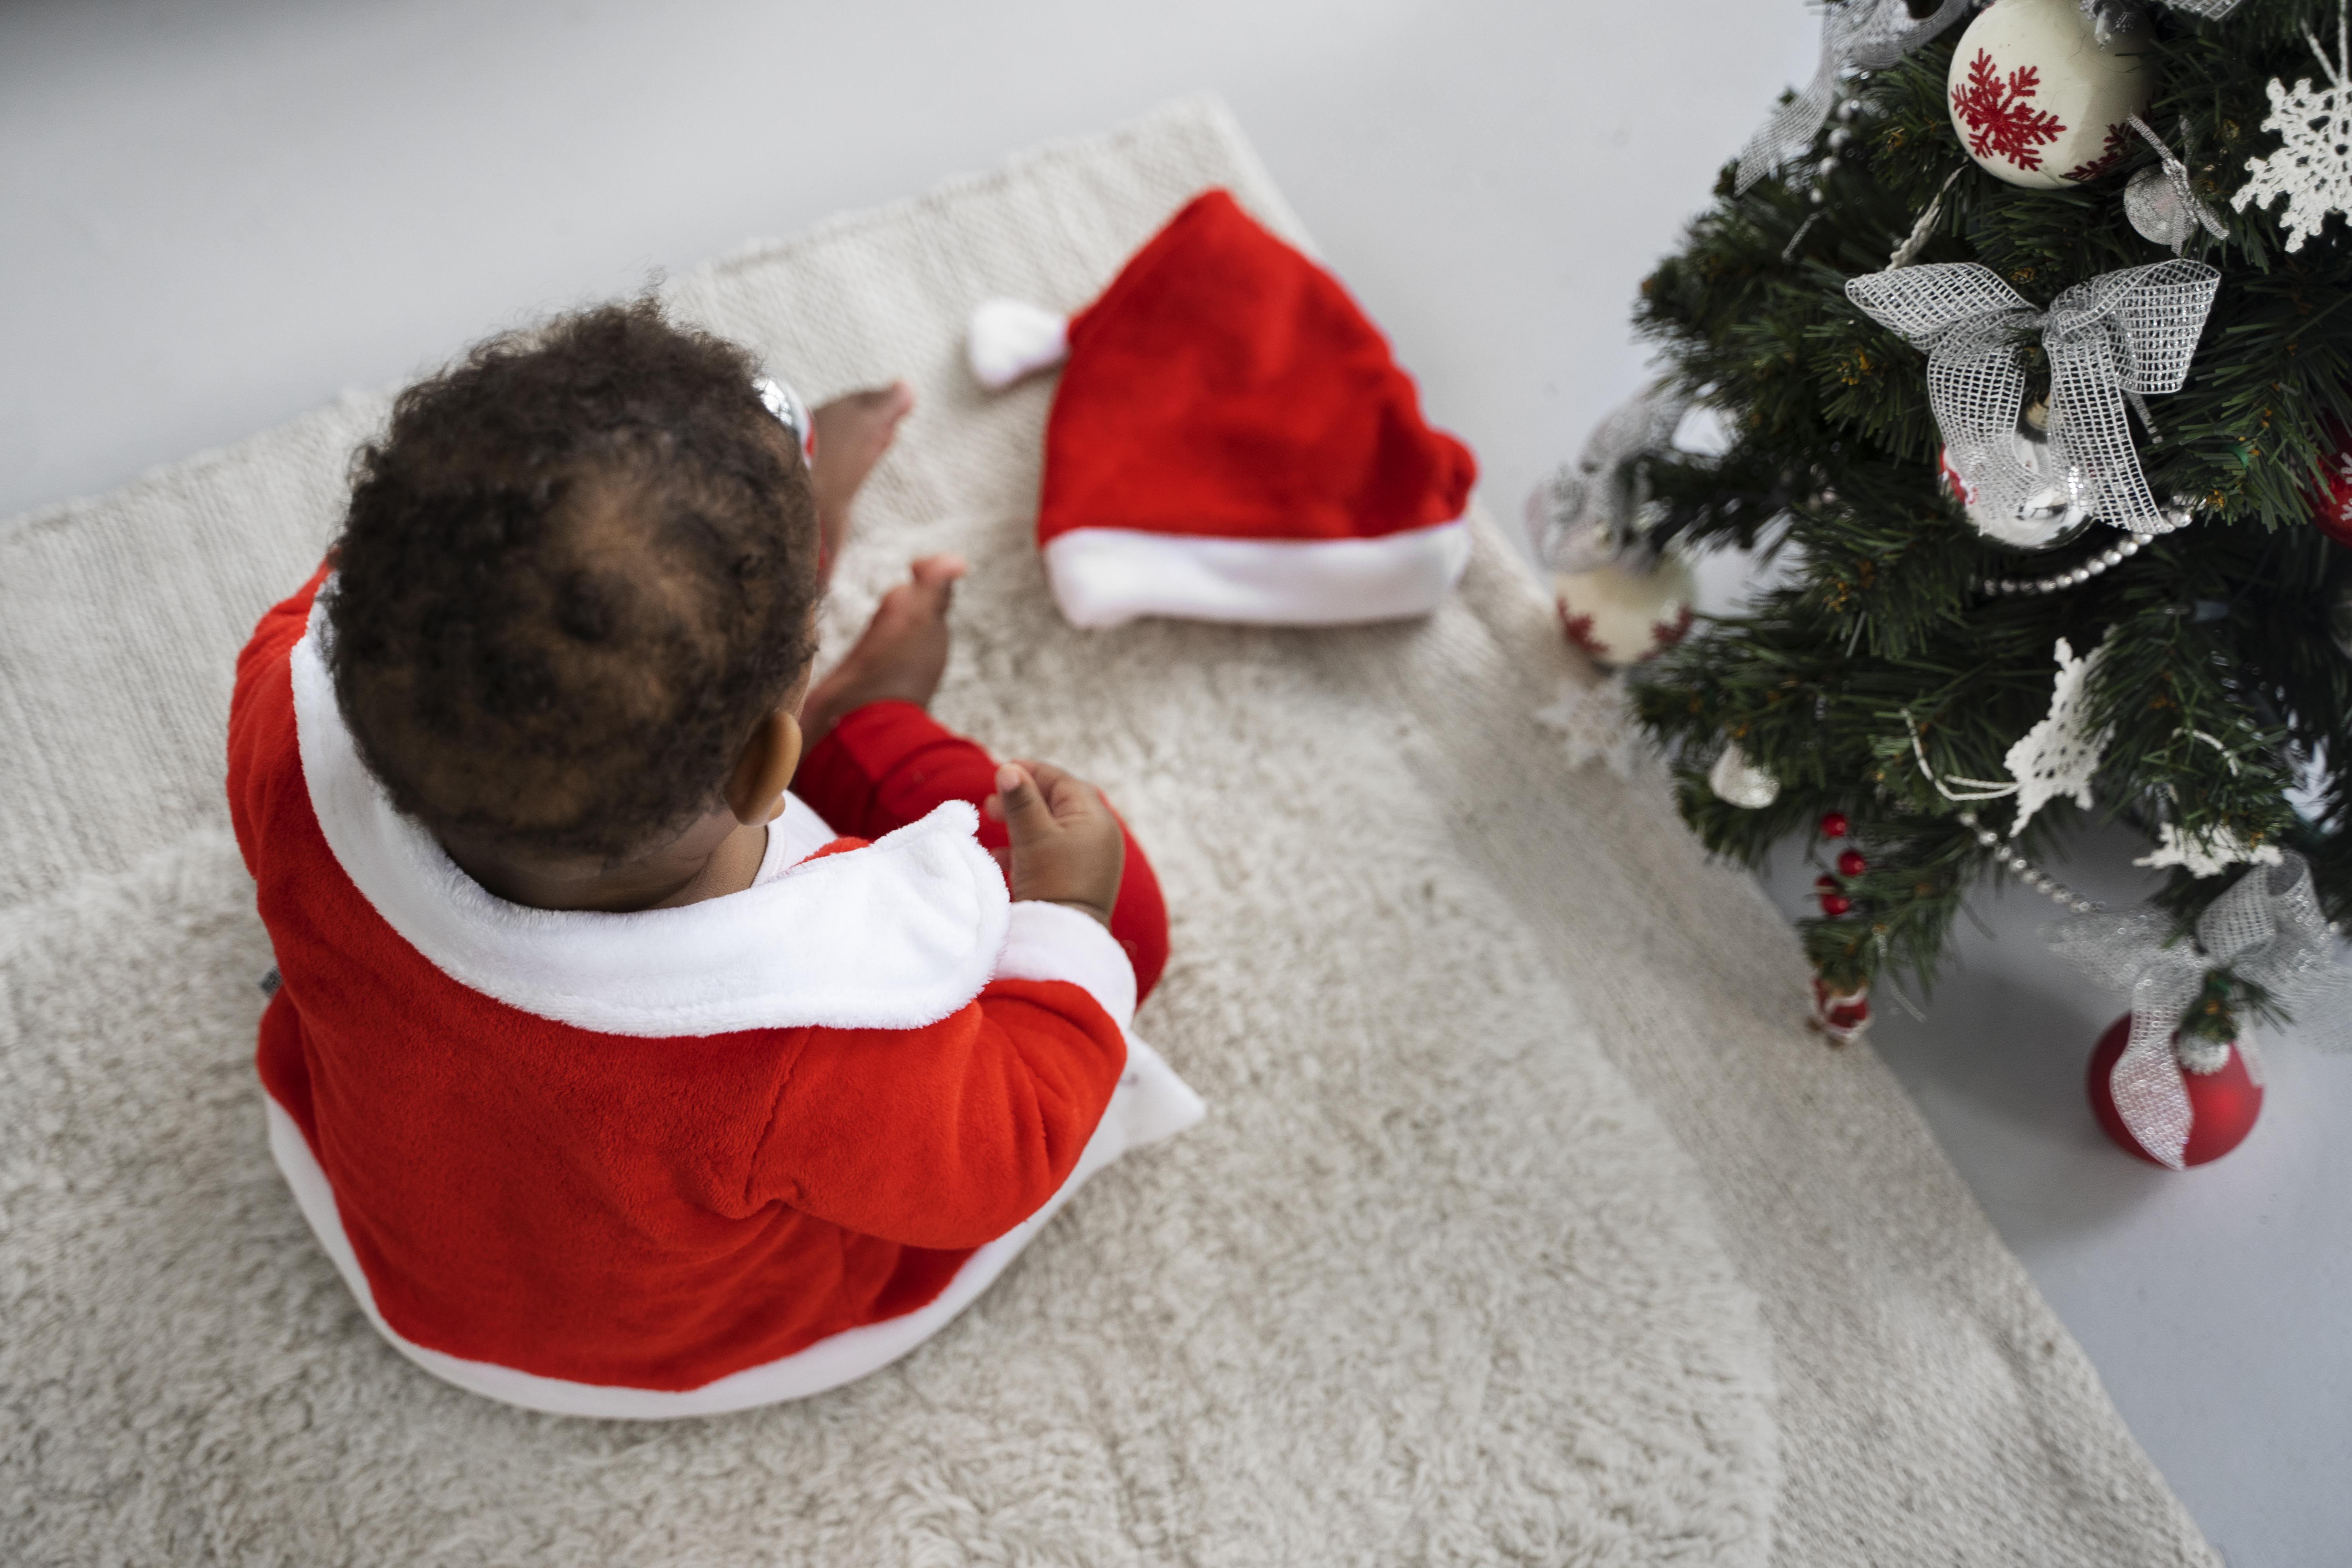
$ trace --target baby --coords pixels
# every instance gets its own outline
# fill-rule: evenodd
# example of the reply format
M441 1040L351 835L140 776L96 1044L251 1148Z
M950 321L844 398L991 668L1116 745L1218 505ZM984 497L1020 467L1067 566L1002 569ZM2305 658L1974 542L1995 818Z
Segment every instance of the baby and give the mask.
M240 659L229 734L231 810L282 976L259 1027L272 1149L311 1226L378 1329L404 1354L462 1387L543 1411L623 1417L708 1414L818 1393L904 1355L979 1294L1079 1182L1124 1150L1197 1121L1200 1102L1126 1027L1166 961L1166 917L1150 865L1091 785L1043 763L996 763L925 711L944 668L955 557L919 560L837 668L812 689L815 608L857 490L913 402L903 384L807 410L734 345L672 324L646 300L496 339L400 397L386 437L359 455L350 510L327 567L263 619Z

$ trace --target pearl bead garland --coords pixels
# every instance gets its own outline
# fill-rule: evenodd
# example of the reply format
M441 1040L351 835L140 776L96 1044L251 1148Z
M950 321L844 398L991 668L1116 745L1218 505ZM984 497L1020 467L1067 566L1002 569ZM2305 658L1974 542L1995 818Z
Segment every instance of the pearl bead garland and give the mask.
M2175 495L2173 506L2165 510L2161 520L2143 531L2136 531L2077 567L2038 579L1985 579L1979 585L1979 592L1995 596L2039 595L2081 585L2138 552L2154 538L2186 528L2195 520L2187 497Z
M1974 831L1976 841L1982 847L1997 849L1993 858L1996 865L2014 875L2030 889L2050 898L2062 908L2076 914L2086 914L2105 909L2102 901L2087 900L2040 869L2021 853L1998 849L2002 841L1996 832L1981 826L1973 810L1962 810L1957 819Z
M1980 584L1980 592L1999 596L2044 595L2064 588L2078 586L2137 553L2147 542L2136 534L2117 542L2076 568L2039 579L1987 579Z

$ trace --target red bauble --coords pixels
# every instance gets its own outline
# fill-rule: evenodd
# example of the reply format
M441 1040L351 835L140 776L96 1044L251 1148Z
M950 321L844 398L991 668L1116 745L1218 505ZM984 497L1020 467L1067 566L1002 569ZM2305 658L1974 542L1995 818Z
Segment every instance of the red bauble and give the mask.
M2190 1131L2182 1153L2184 1165L2195 1166L2221 1157L2244 1140L2257 1119L2263 1096L2263 1088L2252 1082L2241 1052L2232 1045L2225 1066L2210 1075L2185 1071L2182 1075L2192 1113ZM2162 1165L2137 1142L2114 1105L2109 1075L2127 1045L2132 1016L2126 1014L2105 1032L2095 1049L2087 1071L2087 1087L2092 1108L2103 1131L2123 1150L2154 1164Z
M1864 874L1869 868L1866 859L1858 850L1847 849L1840 854L1836 862L1836 868L1840 877L1855 878Z
M1822 837L1832 839L1841 838L1846 836L1850 825L1848 819L1843 813L1832 811L1825 814L1820 820L1819 826Z
M2352 445L2347 445L2326 468L2314 499L2313 521L2315 527L2337 543L2352 547Z
M1817 890L1826 892L1835 892L1840 890L1841 885L1835 877L1826 874L1816 878L1814 886Z
M1841 893L1826 892L1821 895L1820 903L1824 915L1833 918L1846 914L1853 907L1851 900Z
M1872 1017L1866 983L1849 992L1836 992L1817 975L1811 984L1812 1026L1822 1032L1832 1045L1843 1046L1860 1037Z

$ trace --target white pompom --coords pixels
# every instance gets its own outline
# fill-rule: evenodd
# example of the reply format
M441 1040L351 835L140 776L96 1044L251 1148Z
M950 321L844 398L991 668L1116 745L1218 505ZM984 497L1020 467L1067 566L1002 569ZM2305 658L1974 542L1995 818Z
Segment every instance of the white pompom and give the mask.
M1027 301L998 297L983 301L972 310L968 328L968 360L974 377L991 390L1001 390L1030 374L1059 363L1068 354L1066 318Z

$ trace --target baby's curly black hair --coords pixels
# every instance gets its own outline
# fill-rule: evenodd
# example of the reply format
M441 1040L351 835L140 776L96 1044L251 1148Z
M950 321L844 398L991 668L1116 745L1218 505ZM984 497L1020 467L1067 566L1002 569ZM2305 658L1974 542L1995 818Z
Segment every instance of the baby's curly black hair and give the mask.
M400 809L438 834L459 833L524 853L620 862L709 809L747 739L811 661L818 534L809 479L795 442L754 392L755 360L733 343L673 323L646 298L582 311L488 340L457 364L401 394L386 437L357 454L350 509L338 543L328 658L340 708L362 756Z

